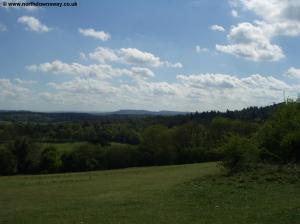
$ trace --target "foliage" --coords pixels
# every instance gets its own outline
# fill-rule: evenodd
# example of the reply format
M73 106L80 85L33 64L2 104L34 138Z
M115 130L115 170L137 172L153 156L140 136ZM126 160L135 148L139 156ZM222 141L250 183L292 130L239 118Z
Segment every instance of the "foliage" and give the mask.
M286 105L282 105L274 114L264 125L257 134L257 140L261 146L263 150L261 155L263 160L283 164L293 162L300 162L300 137L300 103L289 103Z
M229 137L229 138L226 144L224 144L221 148L224 154L224 158L222 162L223 166L228 169L229 173L235 173L243 171L247 171L255 167L258 161L259 155L259 150L257 146L250 140L246 138L234 135L234 136Z
M41 151L40 147L29 138L25 137L19 137L14 140L7 145L7 149L14 154L17 164L17 172L22 173L34 173L39 171L39 168Z
M68 153L63 154L62 159L62 167L63 171L86 171L93 170L97 169L101 167L99 163L99 158L101 158L103 153L101 149L99 149L96 145L87 143L81 145L72 151Z
M17 164L16 159L12 152L6 148L0 148L0 174L3 175L7 175L16 173L17 169Z
M50 147L45 148L42 153L41 155L40 168L42 172L50 173L54 173L60 170L61 166L61 160L59 150L58 152L57 148L49 146Z

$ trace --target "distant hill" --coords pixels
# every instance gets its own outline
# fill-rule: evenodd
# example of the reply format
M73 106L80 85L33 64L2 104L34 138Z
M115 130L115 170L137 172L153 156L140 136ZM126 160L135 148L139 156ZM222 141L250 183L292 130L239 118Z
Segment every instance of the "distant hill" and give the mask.
M200 122L204 122L209 121L215 117L220 116L233 119L252 120L254 119L259 120L264 120L270 116L270 114L281 104L276 104L263 107L250 107L240 110L221 112L217 111L197 112L188 112L166 111L158 111L136 110L121 110L113 112L42 112L22 111L18 111L0 110L0 121L9 121L32 122L58 122L81 121L101 121L125 119L130 118L130 119L148 117L152 117L156 119L163 120L172 120L172 123L180 122L180 120L186 120L190 119L197 120Z
M139 110L132 110L129 109L125 110L120 110L113 112L95 113L92 114L103 115L144 115L161 116L166 116L183 115L188 113L190 112L186 112L170 111L161 110L163 111L157 111Z

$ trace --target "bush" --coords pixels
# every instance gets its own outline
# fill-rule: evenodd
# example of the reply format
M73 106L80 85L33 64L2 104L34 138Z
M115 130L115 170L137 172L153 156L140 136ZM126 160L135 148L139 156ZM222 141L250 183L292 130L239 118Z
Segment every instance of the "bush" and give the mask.
M300 161L300 151L299 153L300 145L300 103L290 103L286 105L282 105L274 114L271 119L268 120L257 134L257 140L263 150L262 157L263 160L282 164L298 162Z
M281 142L280 146L284 152L285 156L285 162L289 162L298 163L300 162L300 131L295 131L297 132L291 132L284 136Z
M72 172L77 171L87 171L94 170L102 168L102 164L99 162L104 159L103 158L103 150L95 145L87 143L83 144L76 148L72 151L62 156L62 165L63 171L68 171Z
M42 172L51 173L58 172L61 166L61 160L60 155L58 151L55 147L51 146L46 148L45 148L42 153L41 156L40 168Z
M243 137L236 136L232 136L228 139L227 143L222 146L221 149L224 155L224 160L223 158L222 164L229 172L230 173L234 173L246 171L251 169L255 167L258 161L259 157L259 150L257 146L248 139Z
M7 175L16 173L17 169L17 164L16 159L12 152L9 149L5 148L0 148L0 174L3 175Z
M120 168L136 166L138 165L137 160L137 151L136 146L121 144L115 144L111 146L106 148L105 156L105 160L106 168L110 169L115 168Z
M35 173L39 171L40 159L41 154L41 150L39 146L31 141L31 139L24 137L20 137L9 143L8 148L14 155L16 159L17 163L17 172L20 173Z
M175 164L177 155L176 150L172 137L172 129L168 129L167 127L160 125L149 126L143 133L142 136L142 142L139 148L140 157L140 161L142 165L158 165Z

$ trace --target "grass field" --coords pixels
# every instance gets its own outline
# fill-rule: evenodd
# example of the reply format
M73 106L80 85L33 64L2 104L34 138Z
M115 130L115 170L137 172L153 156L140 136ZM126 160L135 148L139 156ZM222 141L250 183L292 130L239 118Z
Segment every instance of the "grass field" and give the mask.
M300 224L300 186L299 181L272 181L272 179L258 177L251 180L245 180L238 177L232 178L224 177L215 163L205 163L201 164L139 168L81 173L74 173L51 175L0 177L0 223L119 223L175 223L250 224L255 223Z

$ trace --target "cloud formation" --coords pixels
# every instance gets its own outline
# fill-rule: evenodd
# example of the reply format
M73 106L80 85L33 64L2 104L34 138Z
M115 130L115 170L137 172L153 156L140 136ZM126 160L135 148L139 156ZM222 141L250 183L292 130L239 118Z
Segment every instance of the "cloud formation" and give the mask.
M48 32L52 29L48 27L40 22L37 18L30 16L23 16L18 18L18 22L24 25L26 30L36 32L42 33L44 32Z
M225 32L226 31L225 28L219 25L213 25L209 28L214 31Z
M111 38L110 34L103 31L97 31L91 28L85 29L79 28L78 30L83 36L92 37L100 40L105 41L109 40Z
M0 77L0 99L3 100L15 99L20 98L26 96L30 92L29 89L25 88L21 85L18 83L13 83L11 80L7 79L1 79Z
M203 48L198 45L197 44L195 48L197 53L207 52L210 51L206 48Z
M292 78L300 80L300 69L299 69L292 67L288 69L288 70L285 74L286 76Z
M284 53L281 47L273 43L273 39L278 36L286 36L288 37L300 35L300 15L299 17L300 2L295 0L266 0L262 1L258 0L234 0L231 5L235 8L239 7L243 10L250 11L257 15L259 19L252 22L245 22L232 26L230 31L227 37L228 37L229 44L222 44L224 45L217 44L216 49L221 52L230 54L253 61L279 61L285 57Z
M39 64L30 65L26 67L29 71L37 72L39 71L43 72L64 75L71 75L83 77L95 77L98 79L110 79L116 77L126 76L134 78L146 79L149 78L154 77L154 73L150 69L141 67L133 67L129 69L121 68L117 68L107 64L95 64L85 65L78 63L65 63L58 60L54 60L56 61Z
M168 61L164 61L162 60L157 56L151 53L142 51L138 49L134 48L129 48L113 49L101 47L97 47L93 52L89 53L89 57L92 59L97 61L101 63L112 62L118 63L138 66L143 67L162 67L181 68L183 67L181 63L172 63Z

